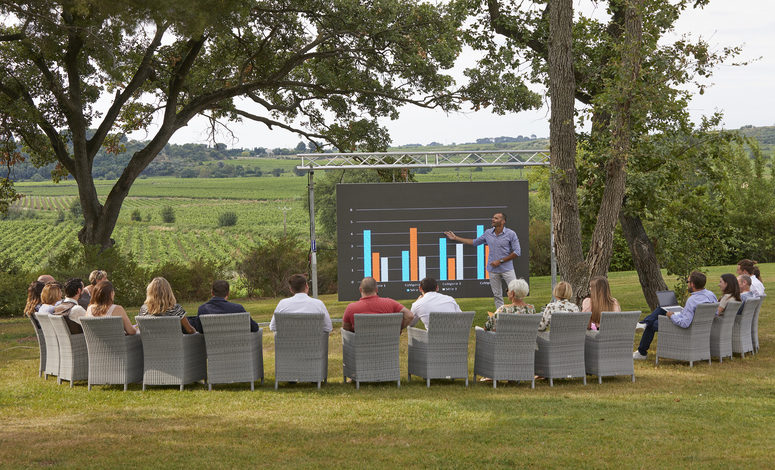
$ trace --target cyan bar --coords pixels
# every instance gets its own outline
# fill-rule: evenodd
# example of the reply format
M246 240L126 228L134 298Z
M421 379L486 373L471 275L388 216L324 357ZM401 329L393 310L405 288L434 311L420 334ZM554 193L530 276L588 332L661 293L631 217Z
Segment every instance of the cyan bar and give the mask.
M409 251L402 251L402 281L406 282L410 280L410 262Z
M485 268L484 249L485 245L483 244L476 247L477 259L477 279L485 279ZM476 234L477 238L483 234L484 230L484 225L477 225L476 230Z
M364 264L364 277L372 277L372 265L371 242L371 230L364 230L363 233Z
M440 268L439 280L447 280L447 245L446 238L439 238L439 258Z

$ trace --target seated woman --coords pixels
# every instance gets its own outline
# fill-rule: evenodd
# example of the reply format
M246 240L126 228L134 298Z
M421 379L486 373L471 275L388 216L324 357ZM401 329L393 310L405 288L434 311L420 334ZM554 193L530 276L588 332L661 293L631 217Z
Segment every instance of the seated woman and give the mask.
M572 286L567 282L561 281L556 284L552 292L552 294L555 300L546 305L542 313L542 318L539 324L538 331L545 331L549 328L552 314L558 312L579 312L578 306L569 300L573 294Z
M42 303L38 310L41 313L53 314L55 309L55 305L63 299L63 293L60 284L56 282L50 282L45 284L41 292L41 301Z
M719 305L717 315L722 315L729 301L732 300L741 301L739 283L735 275L727 273L720 276L719 287L723 295L719 301Z
M41 327L40 326L37 319L32 315L37 312L42 304L41 298L41 294L45 284L39 281L33 281L28 288L28 293L24 313L26 316L31 317L37 328Z
M520 278L510 282L508 286L508 297L512 303L508 305L505 304L497 309L487 320L484 327L488 331L496 331L497 317L501 313L535 314L534 306L526 303L522 300L529 294L529 287L526 281Z
M155 277L147 287L146 291L147 295L145 302L140 309L138 316L173 316L180 317L182 327L185 333L192 334L197 332L190 324L185 316L185 310L177 303L169 282L164 277Z
M601 312L620 312L621 308L617 300L612 297L608 281L605 277L599 276L594 276L590 281L590 297L585 298L582 303L581 310L584 312L591 312L590 321L588 325L588 329L597 330L600 326Z
M79 304L86 308L88 307L94 289L99 282L104 281L108 281L107 272L100 270L95 270L90 273L89 278L89 285L85 286L79 299Z
M125 309L121 306L113 303L115 295L114 287L111 282L105 280L98 283L92 290L91 300L87 309L87 316L94 317L121 317L125 333L128 335L135 335L137 331L130 321Z

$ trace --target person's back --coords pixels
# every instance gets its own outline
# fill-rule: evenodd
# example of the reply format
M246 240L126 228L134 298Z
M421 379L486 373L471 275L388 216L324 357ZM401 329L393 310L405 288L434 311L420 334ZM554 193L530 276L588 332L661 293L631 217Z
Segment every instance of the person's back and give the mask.
M376 282L373 277L367 277L362 280L359 289L361 295L361 299L351 303L346 307L342 320L343 325L342 328L349 331L354 331L354 314L373 314L396 313L402 313L404 317L401 328L405 328L412 320L414 316L411 311L393 299L378 296Z
M410 310L413 312L413 319L409 326L414 326L420 319L428 330L430 327L429 321L431 312L462 312L456 301L453 297L438 292L438 286L436 280L432 278L425 278L420 283L420 290L422 294L412 305Z
M294 296L280 300L273 313L324 313L324 320L323 331L328 332L332 332L332 325L329 313L323 302L308 295L309 289L306 277L300 274L294 274L288 280L289 289ZM270 324L270 331L276 331L276 324L275 317L273 314Z
M189 322L199 333L203 333L201 322L198 317L201 315L237 313L247 312L242 305L228 301L230 286L228 282L224 280L217 280L213 282L211 292L213 297L198 307L197 317L189 318ZM259 330L258 324L250 318L250 332L256 332Z
M65 295L65 299L58 305L54 309L53 314L63 316L69 329L72 334L79 334L83 332L80 322L81 317L86 316L86 310L77 302L83 289L83 284L80 279L74 278L67 281L64 287Z

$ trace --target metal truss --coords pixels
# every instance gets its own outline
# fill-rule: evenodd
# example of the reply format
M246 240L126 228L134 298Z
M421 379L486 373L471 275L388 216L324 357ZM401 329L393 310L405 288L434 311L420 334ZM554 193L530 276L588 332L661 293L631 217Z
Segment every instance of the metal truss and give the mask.
M298 154L302 161L296 168L300 170L314 171L321 170L416 168L512 166L517 167L540 166L549 166L550 158L549 150L510 150L464 151L415 152L383 152Z

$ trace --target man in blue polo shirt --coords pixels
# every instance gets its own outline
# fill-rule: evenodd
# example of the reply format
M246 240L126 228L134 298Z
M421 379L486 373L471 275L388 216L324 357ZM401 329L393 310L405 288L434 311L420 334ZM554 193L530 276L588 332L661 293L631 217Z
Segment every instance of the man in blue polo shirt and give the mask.
M690 275L687 281L689 296L684 307L679 310L666 310L665 308L659 307L636 326L636 330L643 329L643 334L637 350L633 351L633 359L640 360L645 360L647 357L647 352L653 339L655 334L658 330L658 319L660 315L665 315L676 325L682 328L688 328L692 323L695 311L698 305L704 303L716 303L718 301L714 293L705 289L706 281L706 275L697 271L693 271Z
M516 278L513 262L521 253L519 241L515 232L505 227L506 219L505 214L498 212L491 217L492 229L486 230L482 235L475 239L462 238L449 231L444 233L449 239L474 246L485 244L489 247L489 256L487 262L487 270L489 274L490 282L496 308L503 306L503 282L507 285Z

